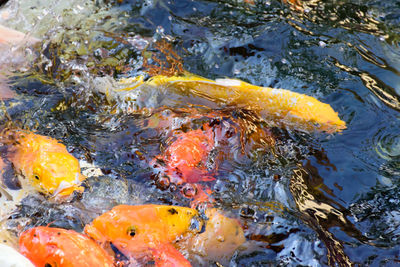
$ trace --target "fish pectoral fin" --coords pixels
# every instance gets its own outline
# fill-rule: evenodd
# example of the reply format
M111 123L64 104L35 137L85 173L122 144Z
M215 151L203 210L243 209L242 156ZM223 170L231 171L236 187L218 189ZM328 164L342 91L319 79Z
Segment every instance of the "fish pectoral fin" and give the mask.
M164 243L159 245L151 250L152 252L152 256L156 266L173 266L186 267L190 267L192 266L188 260L171 244L167 243Z

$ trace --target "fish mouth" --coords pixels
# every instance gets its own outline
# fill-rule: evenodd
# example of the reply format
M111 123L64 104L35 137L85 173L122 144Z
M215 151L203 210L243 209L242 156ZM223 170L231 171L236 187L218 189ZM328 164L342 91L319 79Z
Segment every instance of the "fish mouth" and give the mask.
M71 195L74 191L77 191L81 193L84 191L84 187L80 186L83 176L79 173L77 173L74 181L71 182L61 181L59 185L53 193L52 196L52 198L54 198L62 196L67 196Z

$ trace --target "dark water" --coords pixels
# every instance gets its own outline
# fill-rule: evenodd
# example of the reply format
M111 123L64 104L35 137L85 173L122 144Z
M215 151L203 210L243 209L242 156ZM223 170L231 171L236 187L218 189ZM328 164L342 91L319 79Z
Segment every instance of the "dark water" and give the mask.
M313 96L333 107L347 124L347 129L338 134L310 134L277 128L273 129L277 142L274 155L269 147L245 157L226 158L224 168L219 172L217 181L209 183L219 207L239 217L248 227L246 234L249 243L236 253L226 265L235 266L291 265L313 266L358 264L375 266L399 264L400 238L399 182L400 150L399 120L400 102L399 1L304 1L302 9L275 1L255 1L253 5L238 1L149 0L95 3L82 7L89 15L77 21L69 18L77 6L38 21L35 29L46 36L40 47L35 48L36 59L24 76L18 75L12 78L18 98L6 102L10 116L18 125L62 140L77 157L93 162L102 169L105 179L89 179L88 183L108 191L103 194L88 190L79 204L68 207L54 207L54 214L37 213L33 224L44 224L58 217L60 226L79 230L97 214L119 203L160 203L188 205L189 201L175 190L158 186L148 162L160 152L160 145L165 145L170 130L157 128L158 115L166 113L183 123L189 115L171 107L164 107L151 114L146 113L132 114L125 112L122 103L110 104L101 94L93 93L93 78L110 74L113 78L135 76L144 71L142 52L147 43L162 39L167 40L182 59L184 69L207 78L235 77L257 85L288 89ZM52 205L43 200L27 199L20 216L35 214L35 201L44 201L42 205ZM44 25L56 16L60 19L54 28L46 29ZM190 121L187 127L196 128L200 122ZM158 54L158 50L151 46L146 53ZM104 186L112 178L114 188ZM72 215L66 221L65 211Z

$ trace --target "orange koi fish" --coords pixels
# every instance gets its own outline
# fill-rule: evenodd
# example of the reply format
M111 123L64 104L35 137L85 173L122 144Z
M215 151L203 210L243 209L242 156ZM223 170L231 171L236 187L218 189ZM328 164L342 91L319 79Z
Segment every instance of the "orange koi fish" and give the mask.
M201 182L214 181L217 174L219 164L225 159L231 157L233 153L237 155L246 156L254 148L261 146L265 149L274 145L274 139L268 129L265 129L249 121L239 118L230 118L217 112L212 112L211 114L203 115L194 115L183 120L199 119L210 119L210 122L204 123L201 128L184 132L174 133L172 130L171 137L167 142L166 148L161 155L156 156L150 163L156 174L156 180L158 184L164 187L174 184L180 186L183 195L189 198L193 198L192 207L194 207L201 203L214 201L210 198L211 191L209 188L199 184ZM175 118L171 115L170 118L166 118L160 122L162 126ZM238 153L232 152L235 148Z
M193 223L197 222L198 212L193 209L175 206L153 205L142 205L138 206L120 205L94 219L92 223L85 226L84 231L91 237L102 244L111 243L121 252L133 262L153 260L157 266L192 266L172 244L184 235L198 231L202 228L202 221L192 230Z
M2 142L7 145L7 154L6 158L13 166L16 172L22 176L21 183L23 187L33 187L36 191L58 198L70 196L75 191L84 191L81 183L85 178L81 173L79 162L74 156L69 153L64 145L52 138L21 130L9 130L3 137Z
M87 267L99 266L104 267L114 267L114 261L112 257L94 241L82 234L76 232L72 230L68 230L57 228L44 227L40 226L28 230L22 233L19 240L20 252L30 260L36 267L74 267L78 266Z
M210 198L211 190L204 188L198 182L215 180L213 173L217 170L215 165L211 170L206 164L211 152L215 147L212 128L208 128L207 130L203 131L199 129L180 134L176 136L176 140L169 145L162 155L157 156L150 164L159 173L158 182L167 179L167 182L163 181L162 184L173 184L179 185L188 184L181 189L183 195L189 198L193 198L192 207L194 207L201 203L214 201Z
M170 144L165 151L162 156L158 156L155 161L160 160L166 163L166 169L164 174L168 176L171 183L179 185L183 183L195 183L201 181L210 181L214 180L214 177L210 176L210 172L207 169L206 163L210 153L215 147L212 128L205 131L198 129L184 133L178 134L175 141Z

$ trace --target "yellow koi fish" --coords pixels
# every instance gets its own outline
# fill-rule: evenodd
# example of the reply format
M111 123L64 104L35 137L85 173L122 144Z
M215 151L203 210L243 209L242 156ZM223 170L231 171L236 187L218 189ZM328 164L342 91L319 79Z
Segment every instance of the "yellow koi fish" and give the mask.
M338 117L338 113L334 111L330 105L321 102L313 97L283 89L278 89L256 86L237 79L223 79L211 80L188 73L183 76L174 76L170 77L159 75L153 77L146 81L142 75L134 78L121 79L117 88L102 90L109 96L121 92L126 92L141 88L152 87L163 87L167 89L174 90L181 94L190 94L202 97L215 102L223 104L227 106L233 106L258 112L263 118L282 121L284 125L307 131L324 131L329 133L338 132L346 128L346 123Z
M68 152L65 146L52 138L36 134L26 131L19 130L15 131L10 130L4 137L3 143L7 146L7 159L13 166L15 171L22 176L21 183L23 187L27 185L31 186L37 191L57 198L62 197L66 197L70 195L75 191L84 191L81 183L85 178L81 173L80 166L78 160ZM3 161L2 165L5 165Z

